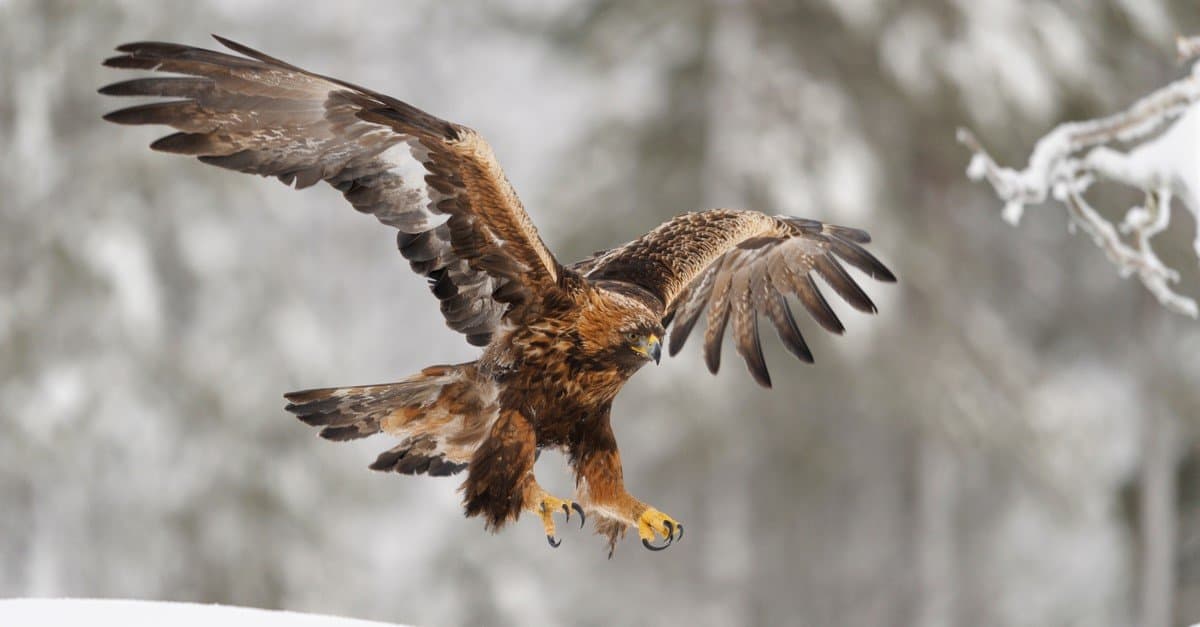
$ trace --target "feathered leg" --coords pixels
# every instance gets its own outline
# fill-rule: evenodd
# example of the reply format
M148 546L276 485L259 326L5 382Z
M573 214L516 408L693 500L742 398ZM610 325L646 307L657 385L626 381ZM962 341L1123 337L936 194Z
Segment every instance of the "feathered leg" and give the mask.
M610 559L618 539L623 536L630 525L635 526L644 546L652 550L662 550L683 536L683 525L669 516L635 498L626 491L623 481L623 473L620 456L607 413L587 428L588 437L577 439L570 447L571 463L576 473L578 496L586 511L596 514L596 532L608 538ZM655 545L656 534L665 539L663 544Z
M522 510L529 511L539 516L543 523L548 541L556 548L560 543L555 533L554 515L561 510L569 520L572 508L583 517L583 510L573 502L554 497L541 488L534 477L533 468L536 452L536 433L526 418L514 410L502 410L489 435L476 451L469 464L467 480L462 484L466 516L482 515L489 530L496 531L508 522L517 519Z

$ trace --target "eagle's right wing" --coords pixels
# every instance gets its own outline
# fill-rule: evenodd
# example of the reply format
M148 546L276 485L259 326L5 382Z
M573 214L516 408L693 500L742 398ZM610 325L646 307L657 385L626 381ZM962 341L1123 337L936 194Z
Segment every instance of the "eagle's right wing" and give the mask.
M100 89L106 95L166 97L170 99L108 113L104 119L121 124L165 124L180 131L152 143L154 150L198 156L203 162L244 172L275 177L300 189L324 180L342 192L355 208L399 230L398 245L415 270L428 278L448 325L476 345L486 345L505 316L518 322L537 308L538 296L556 288L561 267L547 249L493 155L490 146L474 130L442 120L396 99L301 69L241 45L218 37L221 43L245 57L170 43L132 43L117 48L123 54L104 61L108 67L168 72L185 76L142 78L120 82Z

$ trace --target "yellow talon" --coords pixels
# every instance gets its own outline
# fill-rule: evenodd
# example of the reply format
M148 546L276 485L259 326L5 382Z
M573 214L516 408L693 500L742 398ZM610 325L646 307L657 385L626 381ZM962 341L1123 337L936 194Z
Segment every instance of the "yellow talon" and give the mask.
M644 546L651 550L662 550L669 546L677 539L681 539L683 535L683 525L669 516L653 508L648 508L638 519L638 532ZM651 544L657 535L661 535L665 541L662 545Z

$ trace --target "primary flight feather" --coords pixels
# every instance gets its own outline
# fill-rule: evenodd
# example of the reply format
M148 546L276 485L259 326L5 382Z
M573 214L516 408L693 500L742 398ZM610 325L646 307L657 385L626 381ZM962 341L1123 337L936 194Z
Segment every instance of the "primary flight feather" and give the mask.
M218 41L241 56L170 43L131 43L103 63L109 67L167 72L176 76L139 78L103 87L100 93L117 96L156 96L170 99L111 112L104 119L121 124L164 124L178 131L151 144L154 150L196 156L204 163L278 179L299 189L324 181L341 191L353 207L396 229L400 252L430 284L448 326L484 350L476 362L433 366L394 384L309 390L287 394L288 410L332 440L358 439L384 431L400 441L370 465L375 470L439 476L467 472L462 488L466 514L482 516L493 531L527 511L539 516L551 546L558 546L554 513L592 515L611 550L631 525L648 548L663 549L684 535L681 523L630 495L624 487L620 457L610 423L610 405L625 382L647 361L659 362L665 327L671 327L669 353L675 355L702 316L706 320L703 354L710 371L718 372L723 333L732 324L734 343L756 381L769 388L771 382L761 349L758 318L765 315L791 353L810 363L813 358L788 305L792 296L826 329L839 334L844 329L813 278L817 275L854 308L873 313L876 307L842 265L844 261L880 281L895 281L893 274L860 245L870 241L866 232L810 220L720 208L678 216L630 243L565 267L550 253L483 138L472 129L440 119L394 98L339 80L315 74L218 36ZM536 453L545 446L565 450L577 478L574 500L555 498L539 486L532 471Z

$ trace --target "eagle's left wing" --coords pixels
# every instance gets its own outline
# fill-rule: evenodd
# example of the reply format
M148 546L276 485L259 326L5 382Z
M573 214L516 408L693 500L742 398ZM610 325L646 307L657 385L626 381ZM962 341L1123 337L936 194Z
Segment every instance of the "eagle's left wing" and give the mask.
M760 345L757 318L760 313L770 318L787 348L800 359L810 362L814 359L791 314L786 297L793 294L825 329L840 334L845 329L815 283L813 274L818 275L857 310L874 313L877 308L839 262L839 258L876 279L889 282L897 280L890 270L859 245L871 241L865 231L783 216L772 217L758 212L719 209L678 216L638 239L573 266L591 280L628 282L648 291L662 302L664 325L672 323L669 353L674 356L681 348L701 314L707 311L704 353L707 366L713 374L719 369L721 342L731 317L736 347L757 382L769 388L771 383Z
M312 73L218 36L220 42L245 57L171 43L145 42L119 46L120 55L104 61L110 67L172 73L183 76L136 78L104 87L100 93L119 96L152 96L170 99L114 111L104 118L120 124L166 124L178 131L151 144L155 150L196 156L207 164L279 179L300 189L324 181L341 191L354 207L397 229L399 248L414 270L428 278L447 324L476 345L486 345L505 318L518 323L535 312L542 296L556 288L560 267L539 236L487 144L474 130L438 118L399 100L340 80Z

